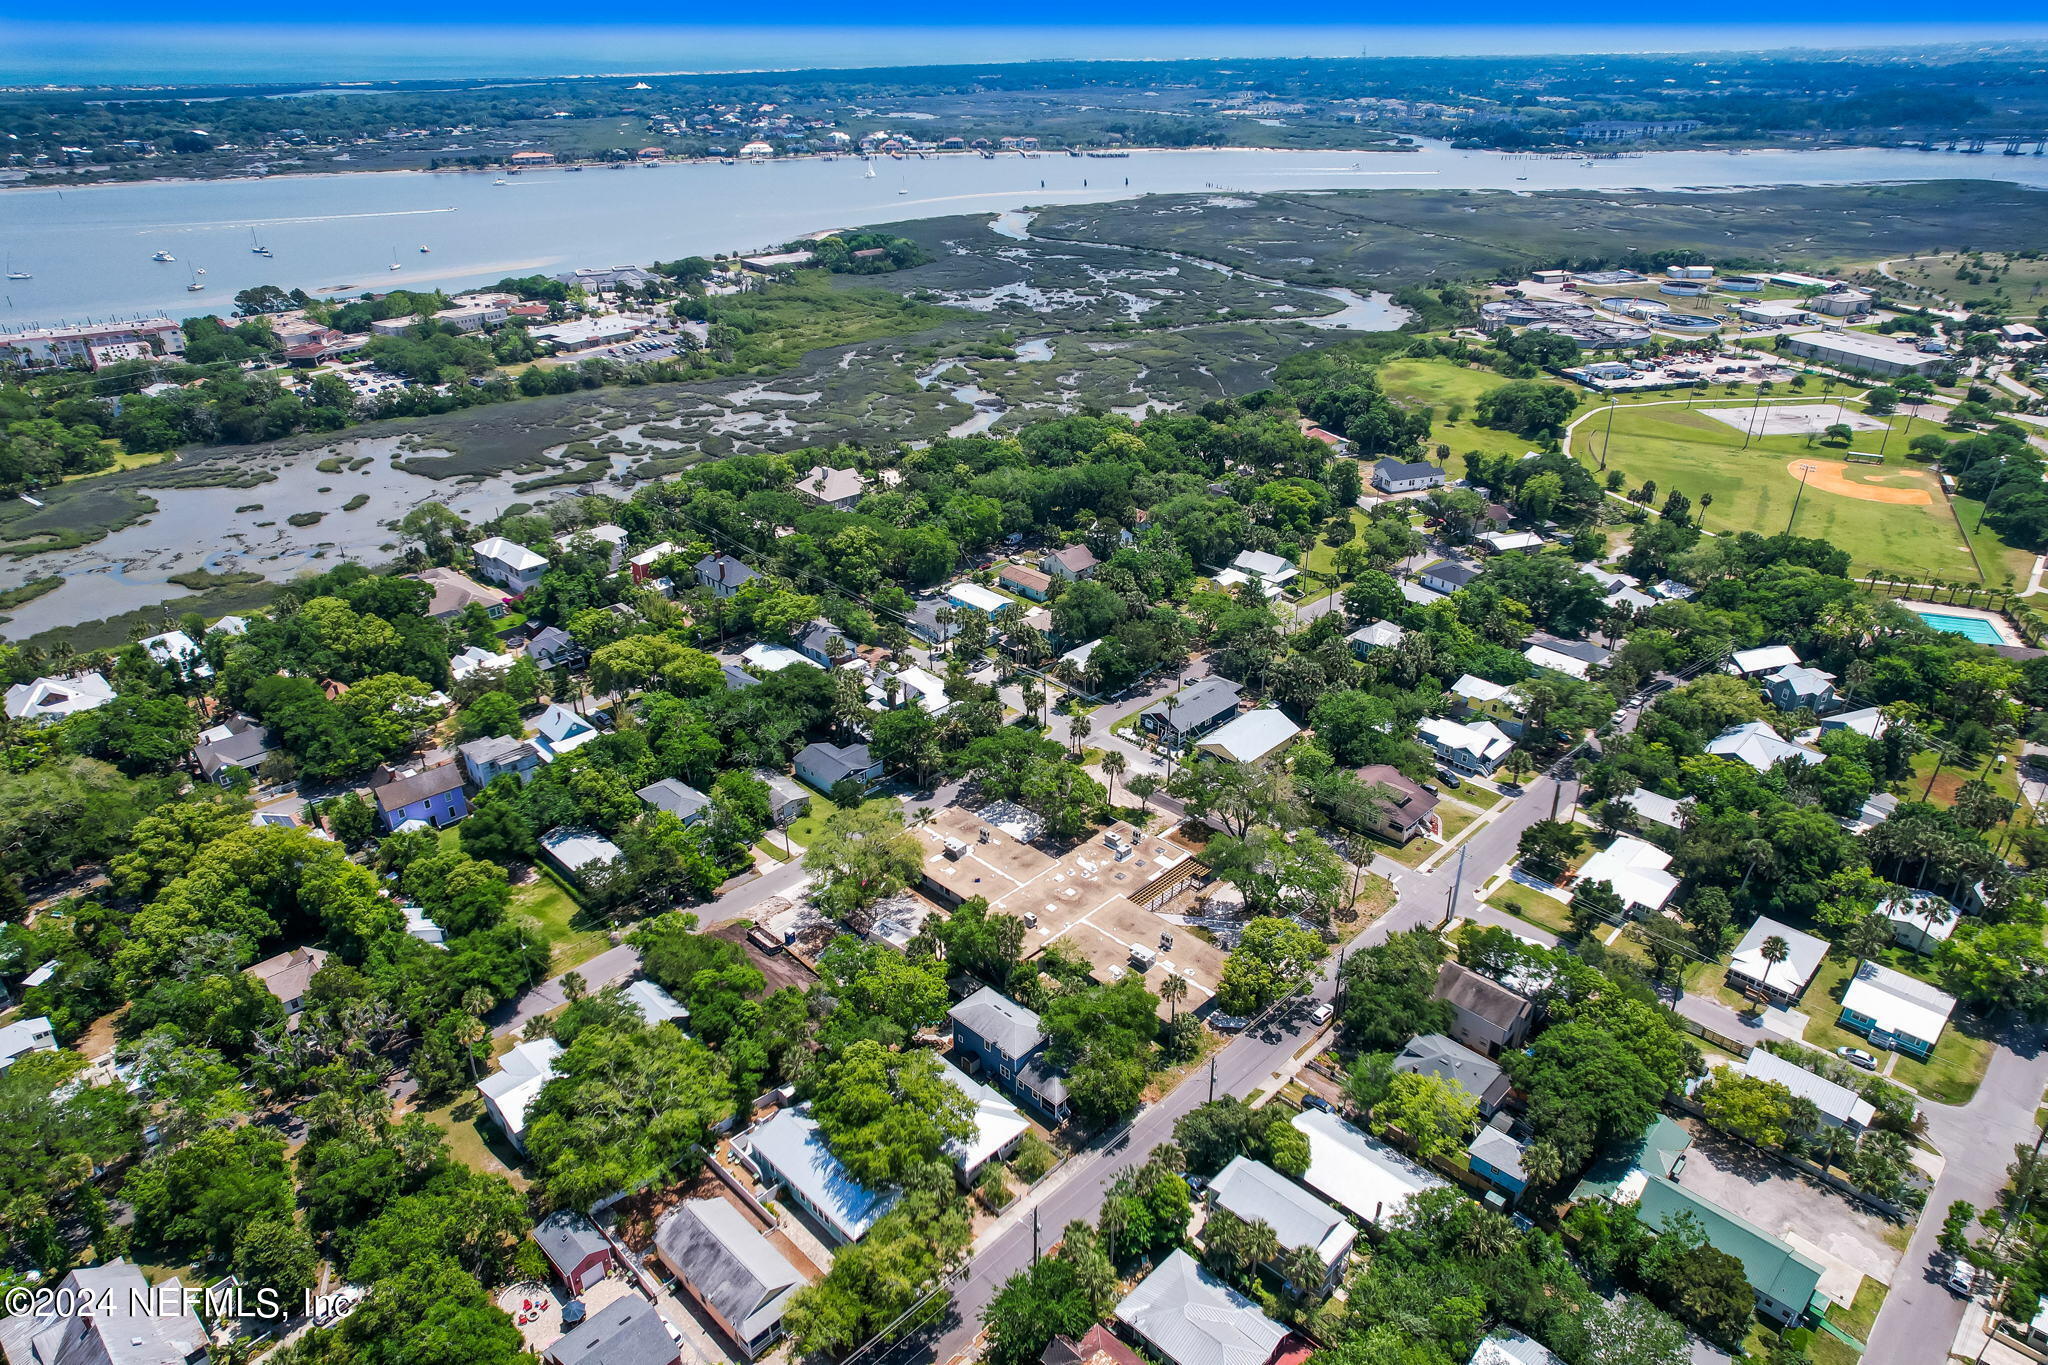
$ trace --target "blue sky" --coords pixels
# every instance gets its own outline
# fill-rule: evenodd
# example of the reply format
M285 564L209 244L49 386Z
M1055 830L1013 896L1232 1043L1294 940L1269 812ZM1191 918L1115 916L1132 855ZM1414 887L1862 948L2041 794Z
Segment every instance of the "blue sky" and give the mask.
M345 9L223 0L206 6L203 24L169 22L160 2L104 0L81 22L0 22L0 82L388 79L1002 62L1032 59L1321 56L1716 50L1798 47L1889 46L2048 39L2038 0L1984 0L1962 24L1930 21L1928 4L1889 0L1802 7L1795 25L1777 22L1788 10L1777 0L1720 0L1712 24L1652 22L1655 16L1620 15L1605 23L1529 23L1529 4L1474 0L1457 8L1458 23L1401 24L1332 0L1297 0L1282 24L1246 25L1246 7L1207 0L1142 0L1110 10L1092 0L1041 0L1029 26L934 22L925 11L898 8L851 26L848 6L793 0L769 23L711 27L674 23L678 6L629 0L604 7L601 26L570 20L591 11L535 0L449 0L424 11L412 0L359 0ZM1385 12L1412 16L1419 6Z

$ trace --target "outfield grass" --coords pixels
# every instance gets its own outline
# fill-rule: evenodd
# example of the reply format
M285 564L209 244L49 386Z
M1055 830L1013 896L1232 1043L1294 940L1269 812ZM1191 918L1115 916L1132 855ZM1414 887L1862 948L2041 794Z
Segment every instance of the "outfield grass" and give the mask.
M1883 465L1847 464L1842 448L1807 443L1803 435L1765 436L1743 449L1743 431L1682 403L1618 408L1614 421L1608 468L1622 471L1632 488L1654 480L1659 504L1672 489L1685 492L1697 508L1702 493L1713 497L1704 519L1707 529L1724 533L1752 530L1772 535L1790 527L1796 534L1826 540L1847 551L1858 570L1888 570L1942 579L1977 581L1978 571L1934 472L1904 459L1906 418L1894 417ZM1919 494L1926 500L1915 503L1875 501L1809 484L1801 495L1798 464L1813 464L1818 479L1836 478L1880 492ZM1573 451L1592 468L1605 442L1605 418L1587 421L1573 435ZM1875 454L1883 432L1859 432L1847 450ZM1985 575L1996 582L2013 570L2013 561L2002 549ZM1709 399L1701 407L1743 410L1749 405ZM1790 397L1790 402L1830 402L1819 391Z

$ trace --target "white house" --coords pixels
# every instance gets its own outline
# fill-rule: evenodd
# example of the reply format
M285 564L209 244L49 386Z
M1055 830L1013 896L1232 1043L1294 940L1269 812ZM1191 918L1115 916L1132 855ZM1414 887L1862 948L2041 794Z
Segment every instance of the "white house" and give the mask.
M1244 763L1258 763L1283 749L1301 734L1301 729L1277 708L1265 707L1238 716L1199 741L1198 750L1229 761Z
M551 831L540 839L541 850L559 869L573 879L579 880L593 869L618 863L624 855L616 844L591 830L564 827Z
M1883 902L1876 911L1892 925L1895 942L1923 955L1933 954L1953 933L1962 910L1944 897L1932 892L1914 891Z
M1394 494L1424 490L1444 486L1445 474L1442 468L1424 461L1414 462L1384 457L1373 464L1371 479L1372 485L1383 493Z
M1346 638L1353 653L1362 659L1375 649L1388 648L1398 645L1407 633L1404 628L1390 621L1382 620L1363 625L1348 634Z
M1800 666L1801 661L1795 651L1784 645L1773 645L1753 649L1734 651L1728 670L1740 676L1751 677L1766 675L1784 668Z
M1491 774L1513 749L1513 741L1492 721L1480 721L1468 724L1437 717L1426 717L1417 725L1418 736L1443 763L1460 770L1480 774Z
M1284 557L1265 552L1247 550L1239 553L1233 561L1231 567L1271 588L1285 588L1298 575L1295 566Z
M492 537L471 546L476 575L497 583L515 595L522 594L538 584L548 565L547 559L523 546L502 537Z
M1621 899L1626 910L1643 915L1653 914L1661 910L1678 888L1680 879L1667 871L1673 855L1642 840L1620 834L1604 849L1590 857L1578 870L1577 885L1600 880L1608 883Z
M1413 1196L1446 1185L1445 1181L1338 1116L1318 1110L1303 1110L1290 1122L1309 1139L1310 1164L1302 1179L1313 1190L1368 1223L1382 1226L1402 1211Z
M554 1063L564 1050L553 1038L540 1038L521 1043L508 1051L500 1060L500 1069L477 1085L477 1089L485 1106L515 1147L523 1153L528 1110L554 1072Z
M1707 745L1707 753L1746 763L1760 773L1768 773L1780 762L1795 761L1811 765L1821 763L1826 756L1818 751L1784 739L1763 721L1750 721L1725 730Z
M138 641L140 647L159 665L184 671L195 677L203 678L212 676L212 669L204 660L200 647L183 630L173 630Z
M104 705L115 697L114 689L99 672L90 671L66 678L39 677L29 682L15 685L6 690L5 711L8 718L35 722L51 722Z
M1735 947L1727 973L1728 982L1738 990L1758 990L1781 1005L1798 1001L1826 956L1829 944L1818 937L1794 929L1771 918L1759 916ZM1781 940L1787 955L1775 962L1765 955L1764 946L1773 939Z
M608 571L615 572L621 567L628 535L623 528L610 524L601 524L596 526L561 534L554 539L556 546L565 551L570 550L579 539L587 538L605 547L608 554Z

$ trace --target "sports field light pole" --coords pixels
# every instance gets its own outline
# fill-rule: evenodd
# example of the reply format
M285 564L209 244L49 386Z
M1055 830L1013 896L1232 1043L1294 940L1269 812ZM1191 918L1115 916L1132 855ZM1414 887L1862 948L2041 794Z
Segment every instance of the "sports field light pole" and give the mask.
M1602 453L1599 467L1603 472L1607 469L1608 449L1611 439L1611 430L1618 399L1618 395L1610 392L1608 396L1607 418L1603 440Z
M1801 465L1801 483L1788 519L1786 534L1790 535L1793 527L1806 484L1811 472L1817 467L1809 462Z
M1752 438L1761 439L1756 428L1759 424L1761 403L1763 395L1762 381L1758 382L1751 412L1745 426L1745 439L1743 449L1748 450Z

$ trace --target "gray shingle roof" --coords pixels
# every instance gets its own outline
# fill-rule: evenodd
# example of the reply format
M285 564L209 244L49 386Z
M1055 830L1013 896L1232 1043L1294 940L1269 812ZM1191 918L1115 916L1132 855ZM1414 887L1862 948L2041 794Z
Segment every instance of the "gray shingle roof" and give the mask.
M1483 1100L1489 1090L1504 1074L1499 1065L1442 1035L1423 1035L1412 1039L1395 1061L1395 1070L1402 1072L1433 1075L1458 1083L1475 1099Z
M687 822L708 808L710 803L707 796L677 779L668 778L639 789L635 795L658 810L670 813Z
M1191 685L1162 702L1147 709L1147 714L1159 715L1165 724L1182 731L1198 728L1237 709L1242 689L1239 684L1226 678L1212 677Z
M1170 1365L1264 1365L1286 1335L1286 1329L1265 1316L1251 1300L1226 1285L1201 1267L1183 1251L1176 1250L1116 1306L1116 1316L1143 1337Z
M689 1284L746 1343L779 1320L788 1297L805 1283L804 1278L758 1230L731 1204L720 1198L686 1200L661 1221L655 1236L656 1250L672 1273Z
M948 1014L952 1020L1013 1059L1022 1058L1041 1045L1045 1039L1038 1014L988 987L984 987L953 1007Z
M541 1221L531 1233L535 1241L559 1270L572 1270L593 1253L609 1253L610 1245L582 1213L572 1210L558 1210Z
M828 790L838 782L849 778L860 779L867 773L873 763L868 745L843 746L826 743L813 743L797 756L797 766Z
M671 1365L680 1359L680 1349L671 1338L661 1316L652 1303L634 1293L608 1304L545 1350L545 1358L560 1365Z
M380 809L387 813L394 812L428 798L461 788L466 780L460 765L445 763L408 776L396 779L375 789L374 795Z

